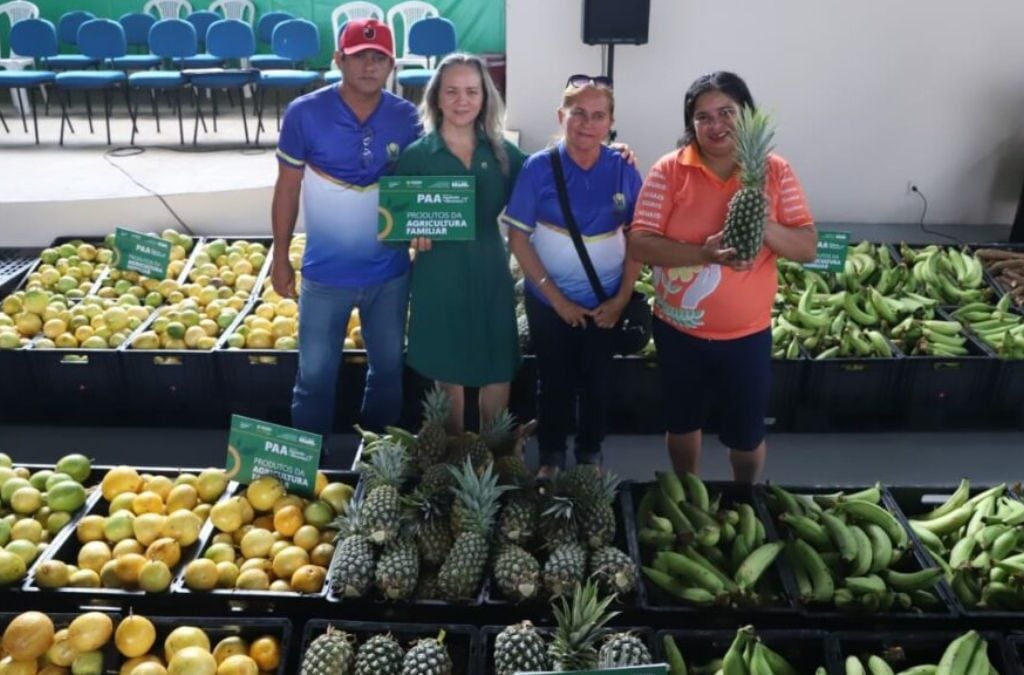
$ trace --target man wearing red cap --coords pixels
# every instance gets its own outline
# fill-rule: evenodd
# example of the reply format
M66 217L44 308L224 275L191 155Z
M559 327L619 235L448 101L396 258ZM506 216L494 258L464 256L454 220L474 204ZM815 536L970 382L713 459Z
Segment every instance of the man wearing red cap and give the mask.
M392 32L385 24L371 18L349 21L340 35L335 59L343 76L340 85L330 85L292 101L285 114L277 150L279 168L272 208L274 243L272 286L282 297L296 297L295 276L287 257L301 202L307 241L302 266L299 324L299 365L292 405L292 425L327 436L333 428L337 378L347 326L352 309L358 307L369 364L360 420L367 428L378 430L397 421L401 411L404 333L407 310L410 261L407 249L386 246L377 240L378 182L383 174L390 173L401 151L423 132L414 105L383 89L394 65Z

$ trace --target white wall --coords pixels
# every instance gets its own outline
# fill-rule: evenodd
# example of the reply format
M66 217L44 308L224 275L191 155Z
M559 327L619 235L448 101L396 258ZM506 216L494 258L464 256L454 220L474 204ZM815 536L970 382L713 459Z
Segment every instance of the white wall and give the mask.
M907 193L907 180L913 180L929 200L928 223L1011 223L1024 173L1024 4L1010 0L853 0L732 0L652 0L649 45L616 47L614 72L619 136L638 151L643 172L658 157L672 149L681 132L683 93L696 76L715 70L733 70L746 79L758 104L774 112L778 121L777 149L792 163L804 184L818 221L873 222L916 222L921 213L921 200ZM537 150L557 131L554 113L567 74L601 72L601 47L583 45L580 38L581 0L507 0L508 95L509 127L521 130L524 149Z

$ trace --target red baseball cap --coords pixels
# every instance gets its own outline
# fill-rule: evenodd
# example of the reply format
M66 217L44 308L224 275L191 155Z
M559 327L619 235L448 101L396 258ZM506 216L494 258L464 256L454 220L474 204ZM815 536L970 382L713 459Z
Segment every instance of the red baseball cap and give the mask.
M392 33L388 26L373 18L352 20L347 23L339 38L339 49L347 56L364 50L371 49L384 53L390 57L394 57L394 43Z

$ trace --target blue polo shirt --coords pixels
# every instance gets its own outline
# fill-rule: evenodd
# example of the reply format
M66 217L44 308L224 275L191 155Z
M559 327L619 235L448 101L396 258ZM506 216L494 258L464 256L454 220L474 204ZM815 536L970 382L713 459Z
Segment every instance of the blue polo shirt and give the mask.
M619 291L626 257L625 227L631 222L642 179L638 171L623 160L621 154L604 146L598 160L591 168L584 170L572 161L562 141L558 146L574 218L605 293L610 297ZM531 242L545 268L547 276L568 299L586 308L595 308L599 303L567 229L558 197L549 151L545 149L530 156L524 164L502 219L507 224L529 234ZM539 300L547 302L543 295L531 285L527 286Z
M301 207L307 236L302 272L310 280L335 287L350 288L378 285L403 274L410 266L406 248L383 245L377 238L378 208L378 181L382 175L390 173L402 150L422 134L422 127L415 105L385 90L377 107L365 122L361 122L339 94L339 85L330 85L296 99L286 109L278 142L277 157L286 166L304 170Z

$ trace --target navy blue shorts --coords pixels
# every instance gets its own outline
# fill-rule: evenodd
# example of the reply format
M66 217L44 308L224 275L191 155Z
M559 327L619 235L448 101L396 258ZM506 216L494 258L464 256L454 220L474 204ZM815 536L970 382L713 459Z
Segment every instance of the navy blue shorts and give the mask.
M659 363L666 428L670 434L684 434L702 429L712 411L718 423L720 441L729 448L738 451L754 451L766 435L765 421L770 395L771 360L771 335L769 329L741 338L730 340L710 340L689 335L679 331L655 317L653 323L653 332Z

